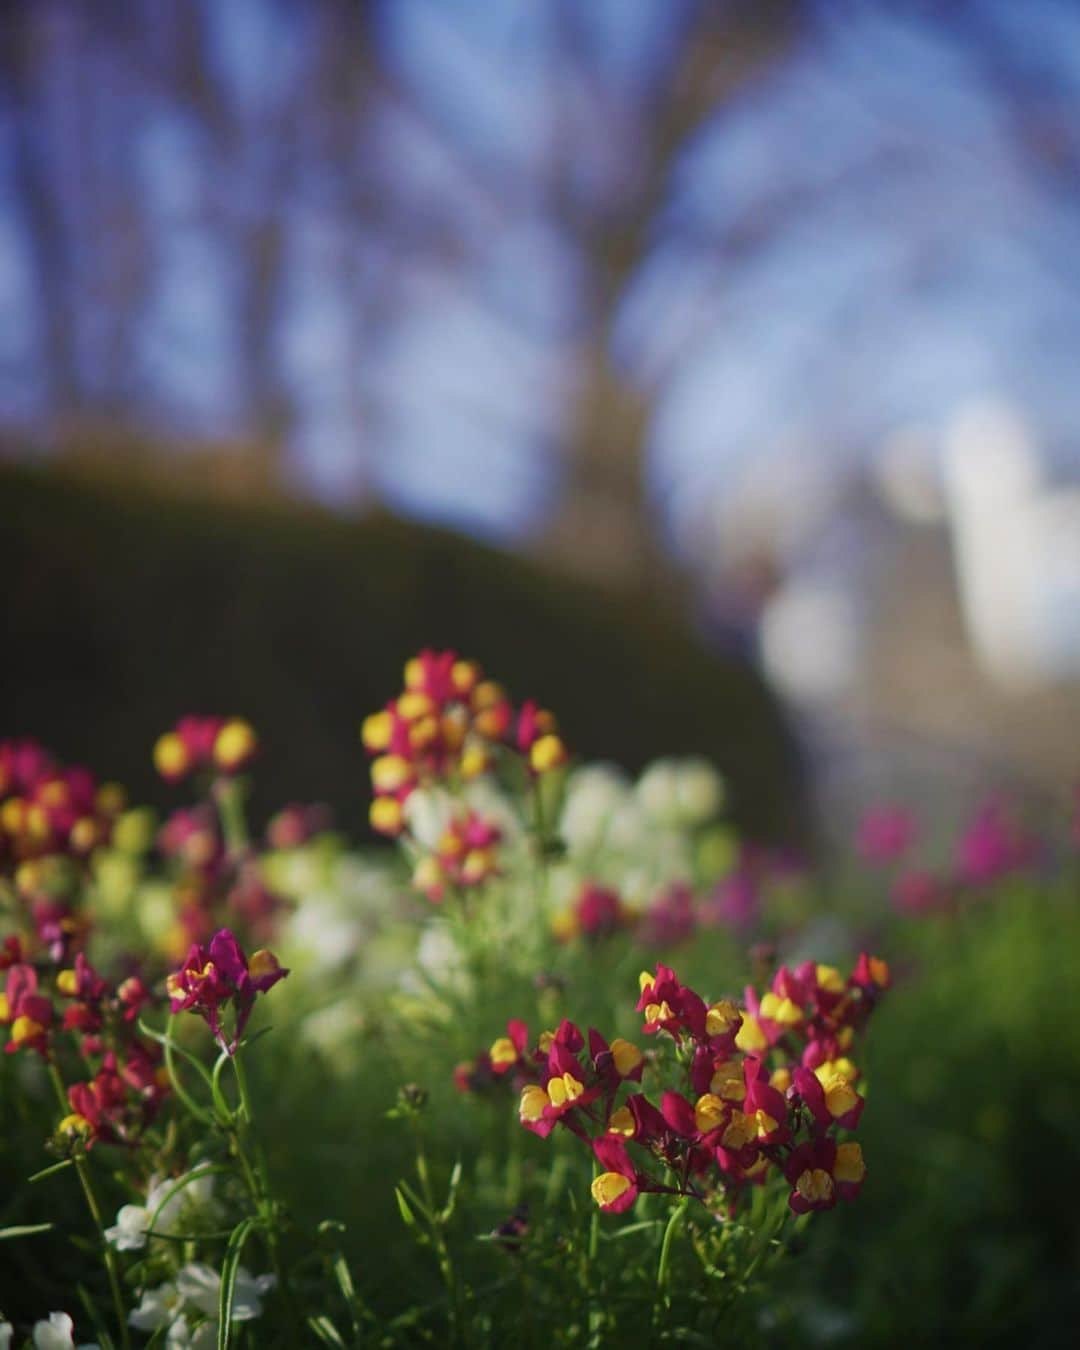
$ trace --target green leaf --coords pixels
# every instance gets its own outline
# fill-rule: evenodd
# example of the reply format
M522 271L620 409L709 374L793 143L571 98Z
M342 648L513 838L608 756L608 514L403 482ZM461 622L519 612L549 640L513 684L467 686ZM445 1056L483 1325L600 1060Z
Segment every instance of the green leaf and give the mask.
M456 1204L457 1197L462 1175L462 1165L459 1159L454 1166L449 1180L447 1200L439 1216L441 1222L445 1224L452 1217Z
M395 1196L401 1216L407 1227L412 1228L416 1228L416 1219L403 1192L401 1186L395 1187Z
M236 1225L230 1236L223 1261L219 1297L219 1314L217 1350L228 1350L231 1338L231 1318L237 1273L244 1244L251 1233L257 1226L257 1220L249 1216Z
M87 1318L95 1333L101 1350L113 1350L114 1342L97 1309L95 1302L83 1284L77 1283L76 1288L77 1295L84 1308Z
M0 1241L18 1238L51 1231L55 1225L51 1223L40 1223L42 1224L20 1225L0 1229Z
M28 1182L32 1184L68 1168L73 1166L73 1159L68 1158L47 1167L35 1173L28 1178Z
M343 1254L338 1253L333 1260L332 1268L339 1287L348 1304L352 1306L356 1300L356 1292L351 1273Z
M223 1125L227 1127L233 1124L236 1115L230 1107L225 1097L220 1081L222 1072L226 1064L231 1062L232 1058L227 1051L222 1051L215 1064L211 1076L211 1090L215 1109Z
M308 1325L323 1344L332 1347L336 1350L346 1350L345 1343L331 1320L325 1315L308 1317Z

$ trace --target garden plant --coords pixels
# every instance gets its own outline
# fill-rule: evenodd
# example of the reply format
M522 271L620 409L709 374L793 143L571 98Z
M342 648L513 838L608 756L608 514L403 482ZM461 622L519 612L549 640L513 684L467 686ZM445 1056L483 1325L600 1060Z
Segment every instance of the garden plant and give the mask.
M1070 914L1076 872L1001 799L984 804L946 863L913 862L921 843L912 814L886 803L868 814L858 834L861 870L826 886L799 860L740 841L724 820L723 779L698 759L657 761L634 782L612 766L575 764L551 713L531 701L518 704L474 662L428 650L406 663L403 688L361 725L372 781L370 823L395 849L350 848L318 805L286 804L256 837L246 807L260 742L243 717L184 716L153 748L155 766L182 802L163 820L28 739L0 743L0 1181L0 1347L147 1346L759 1344L888 1337L877 1316L888 1301L872 1240L837 1255L878 1182L875 1149L862 1135L910 1067L891 1009L936 1010L935 1036L957 1030L935 964L947 942L967 944L967 976L1001 957L1006 925L1029 925L1007 954L1016 973L1010 1028L1024 1027L1027 930ZM926 1197L920 1180L943 1156L923 1121L924 1157L890 1153L882 1193ZM943 1062L924 1034L916 1055L927 1113L935 1111ZM989 1146L1012 1126L1005 1092L997 1116L978 1117ZM866 1283L823 1276L863 1257ZM918 1276L928 1318L942 1294L926 1272ZM1074 982L1061 978L1060 1003L1078 1010ZM888 1105L874 1139L896 1137Z

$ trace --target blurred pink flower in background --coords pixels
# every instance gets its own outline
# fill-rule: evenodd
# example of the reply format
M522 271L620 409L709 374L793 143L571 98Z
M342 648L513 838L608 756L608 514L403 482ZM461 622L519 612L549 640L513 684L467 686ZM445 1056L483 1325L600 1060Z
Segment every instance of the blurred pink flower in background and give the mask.
M882 804L867 811L862 818L857 831L856 844L859 853L867 862L880 865L895 862L907 852L915 841L918 833L915 819L910 811L896 804Z

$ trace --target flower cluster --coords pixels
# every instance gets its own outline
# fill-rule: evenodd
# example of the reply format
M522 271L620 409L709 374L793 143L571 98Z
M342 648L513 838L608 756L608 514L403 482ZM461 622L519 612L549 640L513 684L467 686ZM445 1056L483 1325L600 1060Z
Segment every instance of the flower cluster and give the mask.
M610 936L630 923L631 917L616 890L593 881L585 881L579 888L569 908L555 916L552 927L555 937L562 942L580 936L590 941Z
M50 855L66 855L82 859L109 837L114 820L126 805L123 790L114 784L100 785L90 771L80 766L63 766L35 740L8 741L0 742L0 865Z
M226 928L215 933L208 946L193 943L181 968L168 976L166 983L172 1013L192 1011L204 1018L218 1043L230 1054L234 1054L254 1005L257 994L266 992L289 973L270 951L258 950L248 959L233 933ZM232 1036L228 1035L222 1021L223 1012L232 1009L234 1017Z
M174 1278L143 1290L139 1306L130 1313L129 1324L138 1330L155 1334L154 1341L164 1331L164 1344L172 1350L213 1350L219 1343L219 1318L221 1291L221 1273L204 1262L189 1261L177 1271ZM254 1276L241 1265L236 1270L232 1294L230 1322L247 1322L259 1317L263 1313L262 1298L276 1285L276 1276L269 1274Z
M138 1331L163 1334L165 1345L190 1350L217 1346L220 1308L220 1272L203 1262L180 1259L187 1247L197 1239L200 1232L220 1227L225 1215L223 1204L214 1196L214 1168L205 1162L178 1176L151 1177L143 1203L128 1203L117 1212L116 1223L105 1231L106 1240L117 1252L153 1252L153 1263L141 1266L144 1271L154 1270L157 1283L142 1286L138 1304L128 1315L128 1323ZM236 1272L230 1322L250 1321L262 1314L262 1298L276 1285L274 1275L252 1276L242 1265Z
M234 774L246 768L257 752L258 744L255 732L247 721L238 717L188 715L180 719L173 729L159 737L153 751L154 764L161 776L170 782L178 782L199 771L206 770L216 774Z
M320 803L308 804L293 802L280 809L270 820L266 829L266 842L268 847L275 850L289 850L299 848L331 828L332 816L330 808Z
M61 1311L54 1311L49 1314L47 1319L40 1319L34 1323L31 1334L31 1343L35 1350L99 1350L98 1342L84 1342L76 1344L74 1337L74 1321L69 1315ZM0 1350L9 1350L14 1330L11 1323L0 1321Z
M709 1003L663 965L641 976L638 1006L645 1036L660 1038L657 1052L647 1058L640 1048L622 1038L609 1042L594 1028L586 1036L569 1020L531 1044L526 1024L514 1020L471 1071L511 1081L520 1094L518 1112L523 1127L544 1138L560 1124L588 1145L601 1169L591 1190L599 1208L613 1213L628 1209L641 1192L690 1195L714 1209L733 1206L744 1187L782 1176L789 1190L789 1207L797 1213L829 1208L857 1194L866 1173L859 1144L846 1136L857 1124L864 1107L851 1054L853 1042L890 979L886 963L863 953L846 981L835 968L808 962L792 970L782 966L764 994L747 988L742 1006L729 998ZM641 1087L645 1071L662 1091L658 1104Z
M74 1044L83 1067L92 1070L91 1077L73 1083L65 1089L70 1110L58 1126L57 1143L62 1148L78 1145L89 1148L98 1141L129 1144L135 1142L155 1117L169 1088L158 1046L138 1033L134 1024L142 1009L151 1002L151 992L136 974L128 977L115 986L99 975L81 951L70 967L58 970L46 966L38 967L23 959L18 938L8 938L4 944L0 967L7 966L3 990L0 994L0 1025L7 1027L6 1053L29 1051L54 1061L64 1042Z
M381 833L395 837L407 827L405 805L415 788L477 778L492 768L500 749L511 749L523 756L531 774L540 775L565 763L567 755L552 714L530 701L515 709L502 685L484 678L478 663L459 659L453 651L424 651L405 664L403 693L363 722L362 737L365 748L374 756L370 774L375 795L370 812L371 825Z
M175 921L160 941L168 960L177 960L193 943L204 944L222 924L235 925L258 943L274 940L281 915L291 906L266 883L261 862L249 841L243 813L244 781L233 776L254 756L257 741L249 724L238 718L187 717L180 719L174 731L159 739L154 755L160 771L173 782L202 767L212 774L208 798L172 811L157 834L157 847L172 866ZM326 819L318 810L291 806L274 818L270 826L286 848L308 841Z
M890 804L875 806L865 813L858 826L855 846L864 860L877 866L895 868L890 881L890 895L894 908L902 914L917 915L943 910L1007 877L1016 875L1037 865L1046 850L1043 842L1032 833L1008 801L996 796L983 801L955 837L951 860L935 867L911 860L920 835L914 814L902 807Z

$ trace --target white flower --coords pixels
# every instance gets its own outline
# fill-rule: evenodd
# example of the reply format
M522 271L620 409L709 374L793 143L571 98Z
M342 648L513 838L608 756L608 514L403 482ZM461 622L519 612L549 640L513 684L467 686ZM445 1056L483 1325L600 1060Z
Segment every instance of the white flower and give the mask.
M423 930L416 952L415 963L422 975L411 969L402 972L399 982L402 991L411 995L419 995L430 992L428 980L440 987L462 991L468 987L469 979L464 956L453 934L445 924L432 920Z
M217 1340L217 1321L204 1321L192 1330L186 1317L182 1315L173 1322L166 1334L165 1343L166 1350L216 1350Z
M697 758L657 760L644 771L636 786L636 796L643 810L657 822L667 825L694 825L703 823L716 815L723 801L723 785L720 776L707 761Z
M180 1295L175 1283L166 1282L154 1288L143 1290L139 1307L130 1312L128 1320L130 1325L141 1331L156 1331L159 1327L173 1323L178 1315L180 1304Z
M120 1251L138 1250L146 1246L147 1232L150 1226L151 1213L147 1207L134 1204L126 1204L118 1211L116 1224L105 1231L106 1240Z
M462 796L467 807L474 811L486 821L497 826L501 833L504 844L510 844L522 835L521 820L510 799L489 778L478 778L465 785Z
M182 1298L211 1319L217 1319L221 1279L218 1271L204 1263L193 1262L182 1268L177 1277L177 1287ZM275 1285L275 1276L268 1274L254 1277L243 1267L239 1267L236 1276L230 1321L244 1321L254 1319L262 1314L261 1297Z
M9 1350L13 1329L12 1324L5 1322L0 1322L0 1350Z
M299 1034L305 1042L328 1054L349 1055L355 1047L356 1038L364 1026L364 1015L361 1009L345 1000L340 999L305 1016L299 1024Z
M73 1340L73 1320L64 1312L51 1312L47 1320L41 1320L35 1323L32 1335L35 1350L98 1350L96 1343L87 1343L76 1347Z
M691 824L705 824L719 813L725 798L724 780L711 763L702 758L688 757L677 762L677 793L684 821Z
M152 1218L156 1215L154 1230L166 1234L175 1233L180 1216L186 1211L196 1211L212 1221L221 1212L213 1199L214 1176L209 1163L200 1163L189 1172L178 1177L151 1183L146 1206Z
M213 1200L213 1175L208 1164L204 1163L179 1177L160 1180L152 1177L145 1205L126 1204L118 1211L116 1224L105 1231L106 1240L119 1250L139 1250L145 1247L151 1225L155 1233L172 1234L176 1232L178 1220L184 1212L201 1211L210 1222L221 1212Z
M318 972L329 971L344 964L354 956L360 947L364 936L364 929L354 916L343 914L338 898L330 891L318 891L305 895L287 922L288 941L302 949L312 960Z
M409 830L420 845L428 851L434 852L455 815L456 805L454 798L442 788L418 788L409 794L403 808L404 818Z
M598 764L578 769L570 777L559 826L560 834L572 852L584 852L598 847L606 838L611 820L629 798L629 786L623 773L613 766Z

